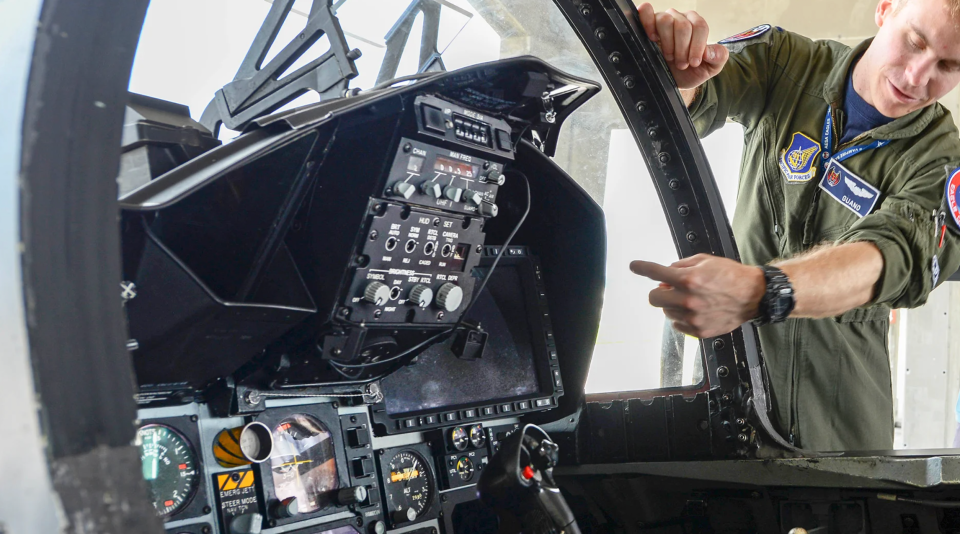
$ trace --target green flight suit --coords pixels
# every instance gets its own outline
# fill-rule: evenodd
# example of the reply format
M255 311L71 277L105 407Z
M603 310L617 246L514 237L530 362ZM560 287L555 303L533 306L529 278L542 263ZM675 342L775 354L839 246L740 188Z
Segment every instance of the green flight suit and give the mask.
M872 304L829 319L793 319L758 329L780 427L796 445L813 450L876 450L893 448L893 425L891 376L887 343L890 309L923 305L930 291L960 267L960 240L948 230L941 245L944 190L947 171L960 166L960 138L951 116L940 104L931 105L863 134L833 151L879 139L891 141L888 145L854 155L841 164L880 192L871 213L862 216L820 187L822 151L805 161L813 151L787 149L821 144L828 103L834 115L834 145L842 135L844 121L842 101L851 63L870 45L870 39L853 49L833 41L815 41L774 27L758 37L726 45L732 54L720 74L703 85L689 112L701 137L721 127L728 118L744 126L745 142L733 228L743 263L758 265L790 257L823 243L872 242L882 251L884 266ZM814 175L794 174L785 157L795 166L808 165ZM947 212L946 224L954 224Z

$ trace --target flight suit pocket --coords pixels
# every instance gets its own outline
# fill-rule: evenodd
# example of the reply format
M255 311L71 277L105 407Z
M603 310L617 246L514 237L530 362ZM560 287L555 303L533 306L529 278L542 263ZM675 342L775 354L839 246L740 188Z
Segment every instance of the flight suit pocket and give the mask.
M862 308L856 308L834 318L835 321L842 324L849 323L856 323L885 320L889 320L890 312L890 307L883 305L878 305Z

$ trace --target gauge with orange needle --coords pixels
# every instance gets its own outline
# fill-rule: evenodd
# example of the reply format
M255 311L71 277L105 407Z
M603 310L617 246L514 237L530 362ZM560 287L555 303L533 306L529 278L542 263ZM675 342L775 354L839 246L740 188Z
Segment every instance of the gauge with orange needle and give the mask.
M431 472L424 458L418 453L411 451L401 451L392 457L388 464L389 472L386 477L384 490L386 495L387 505L395 524L401 522L397 518L408 521L412 521L424 514L433 500L434 482Z
M296 497L298 501L299 513L311 513L332 505L331 492L338 488L339 480L337 474L335 451L332 435L324 424L316 418L307 414L297 414L283 420L273 431L274 451L270 461L271 465L274 490L277 499L283 501L291 497Z

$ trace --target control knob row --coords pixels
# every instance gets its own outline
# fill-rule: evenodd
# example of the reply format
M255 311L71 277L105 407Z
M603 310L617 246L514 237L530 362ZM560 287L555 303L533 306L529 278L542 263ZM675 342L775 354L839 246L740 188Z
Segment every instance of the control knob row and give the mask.
M454 283L447 282L440 287L436 295L436 303L438 307L448 312L452 312L459 308L463 299L463 289ZM378 281L370 281L364 290L362 299L377 306L382 305L390 299L391 289L385 284ZM428 307L434 299L434 291L424 284L417 284L411 289L408 300L414 305L424 308Z
M496 206L489 202L485 202L483 193L478 191L466 189L453 185L444 186L434 180L430 180L420 183L420 190L422 194L438 199L445 198L453 202L465 202L477 206L481 214L487 216L496 216L497 212ZM416 193L417 187L407 182L397 182L393 187L393 194L408 200ZM487 180L502 184L502 176L498 172L499 180Z

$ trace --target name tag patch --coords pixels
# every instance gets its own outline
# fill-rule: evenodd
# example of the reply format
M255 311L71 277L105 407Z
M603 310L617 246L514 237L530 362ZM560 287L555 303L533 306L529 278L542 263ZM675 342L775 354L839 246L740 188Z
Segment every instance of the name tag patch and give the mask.
M863 180L835 161L830 161L825 174L820 182L819 187L836 200L862 218L872 212L879 198L879 190Z

